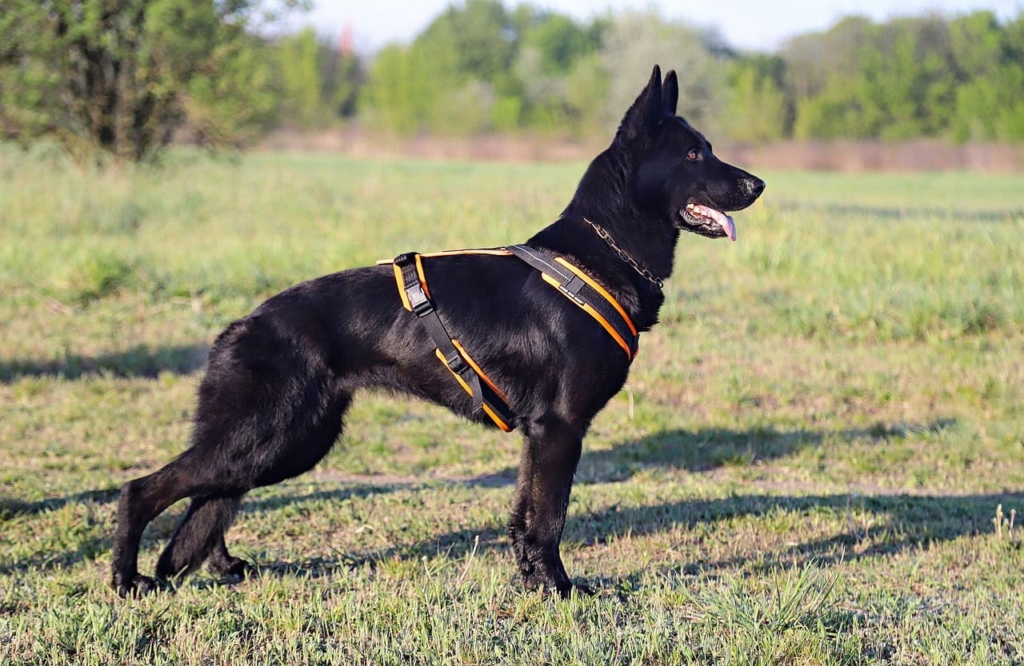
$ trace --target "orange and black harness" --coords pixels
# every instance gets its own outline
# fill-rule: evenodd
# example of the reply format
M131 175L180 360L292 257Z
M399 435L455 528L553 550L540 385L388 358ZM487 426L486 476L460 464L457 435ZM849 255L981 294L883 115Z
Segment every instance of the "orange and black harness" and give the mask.
M498 428L508 433L515 427L516 415L510 408L506 397L457 340L451 338L436 312L423 269L423 259L459 255L482 255L515 256L539 271L543 280L559 291L598 322L624 351L630 362L637 356L639 335L627 313L609 293L585 273L564 259L523 245L517 245L500 248L449 251L432 254L403 253L387 264L392 262L400 297L405 308L419 317L437 348L436 354L462 387L472 396L474 413L482 410Z

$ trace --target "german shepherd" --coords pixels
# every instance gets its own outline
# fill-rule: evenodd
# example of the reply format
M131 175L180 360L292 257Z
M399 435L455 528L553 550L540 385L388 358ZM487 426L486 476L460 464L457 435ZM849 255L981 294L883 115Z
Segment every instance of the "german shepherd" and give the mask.
M190 448L157 472L125 483L121 491L113 550L112 585L121 596L148 592L158 582L137 572L137 556L146 524L180 499L191 498L190 506L159 559L155 575L162 580L194 570L205 561L215 574L243 575L250 565L228 553L224 536L245 494L253 488L274 484L312 469L341 435L343 417L357 389L379 389L401 392L439 404L471 420L488 422L436 355L436 346L422 324L403 307L392 265L351 269L299 284L267 300L249 315L229 325L213 344L199 389ZM430 262L430 291L445 328L458 340L505 395L525 439L508 530L523 582L568 596L574 588L560 558L559 545L583 438L593 418L623 386L631 363L619 344L588 314L543 281L541 273L514 256L457 255ZM679 86L674 71L663 79L656 65L649 82L623 118L611 146L590 163L574 196L558 220L535 234L525 245L544 254L560 256L588 275L619 303L640 332L651 329L664 300L661 283L672 274L674 249L682 230L712 238L735 237L734 221L725 213L751 206L765 188L765 182L716 158L708 141L676 113Z

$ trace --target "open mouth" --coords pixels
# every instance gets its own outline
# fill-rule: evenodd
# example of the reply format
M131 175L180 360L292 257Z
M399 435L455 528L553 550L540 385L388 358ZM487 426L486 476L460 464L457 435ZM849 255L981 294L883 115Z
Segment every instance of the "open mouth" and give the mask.
M683 224L681 228L711 238L729 237L732 241L736 241L736 227L732 217L722 212L700 204L690 203L679 211Z

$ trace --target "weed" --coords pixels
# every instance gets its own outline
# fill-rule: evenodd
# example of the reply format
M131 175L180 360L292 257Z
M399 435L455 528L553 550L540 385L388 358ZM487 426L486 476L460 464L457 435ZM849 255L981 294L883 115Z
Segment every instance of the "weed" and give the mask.
M1005 532L1005 538L1010 541L1014 538L1013 533L1016 516L1016 509L1011 509L1008 515L1004 514L1002 504L997 504L995 515L992 521L995 528L997 539L1002 540Z
M811 563L797 571L774 572L766 591L759 595L753 595L735 580L720 581L714 588L703 588L689 598L693 608L693 620L707 624L709 628L721 627L731 631L739 630L752 633L762 631L781 633L797 627L813 627L820 623L825 616L837 612L831 597L838 580L838 574L827 572Z
M114 252L102 251L84 255L68 267L66 275L60 284L60 291L65 301L82 305L87 305L92 302L115 293L127 284L133 272L131 263Z

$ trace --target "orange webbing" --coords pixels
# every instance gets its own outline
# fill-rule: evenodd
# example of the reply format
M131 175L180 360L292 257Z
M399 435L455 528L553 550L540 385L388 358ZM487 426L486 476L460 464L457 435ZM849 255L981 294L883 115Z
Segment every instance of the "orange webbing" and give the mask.
M504 395L475 362L457 341L452 340L452 344L456 347L463 359L476 373L495 393L499 398L507 403L507 400ZM485 398L482 404L482 409L503 432L510 432L513 428L504 421L494 409L490 406ZM472 388L455 372L450 367L442 352L438 349L436 355L466 392L472 395Z
M613 296L609 293L598 283L585 273L561 257L555 257L555 261L562 265L579 277L601 295L620 314L630 330L635 335L637 335L637 331L629 316Z

